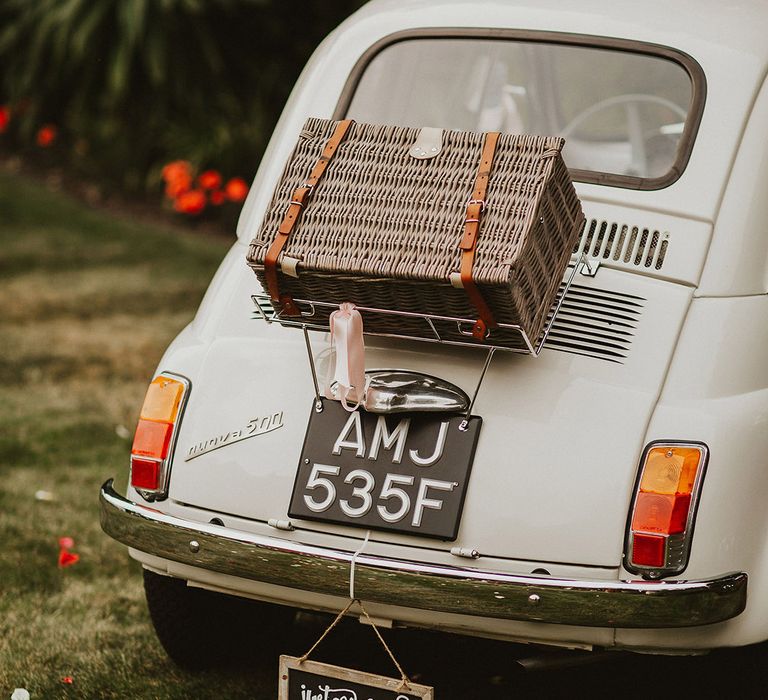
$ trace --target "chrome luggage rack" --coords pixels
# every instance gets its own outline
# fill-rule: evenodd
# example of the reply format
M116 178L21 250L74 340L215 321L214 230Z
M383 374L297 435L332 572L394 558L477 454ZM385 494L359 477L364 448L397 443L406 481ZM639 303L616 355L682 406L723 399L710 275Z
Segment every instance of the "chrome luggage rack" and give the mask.
M597 262L589 260L583 252L580 257L572 259L560 288L548 315L543 331L535 341L517 324L497 324L500 328L518 333L521 341L519 346L498 345L493 342L493 329L485 341L463 341L448 339L441 336L435 323L455 323L460 334L472 339L471 327L476 323L475 319L400 311L362 306L355 306L363 317L364 328L366 316L370 315L381 314L412 319L416 318L424 320L424 336L380 332L364 331L366 335L421 341L457 346L500 350L538 356L541 351L560 308L577 272L587 276L595 276ZM311 321L316 315L316 309L320 308L332 310L338 308L338 304L307 299L293 298L294 302L301 312L301 317L283 317L271 303L269 295L264 291L251 296L256 308L254 318L261 318L268 324L277 323L285 327L292 327L329 333L328 324Z

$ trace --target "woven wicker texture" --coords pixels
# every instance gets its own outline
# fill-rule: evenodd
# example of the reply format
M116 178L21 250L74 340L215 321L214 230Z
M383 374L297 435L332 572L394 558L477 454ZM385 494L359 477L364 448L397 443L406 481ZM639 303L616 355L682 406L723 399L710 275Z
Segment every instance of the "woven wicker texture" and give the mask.
M358 305L475 319L478 315L464 291L450 286L450 275L459 271L461 255L460 247L467 202L473 189L484 138L482 133L444 131L442 153L429 160L416 160L408 154L420 129L357 123L352 126L312 195L284 250L284 256L300 260L298 279L280 273L280 290L296 298L335 302L350 301ZM533 340L540 336L583 222L581 207L560 154L564 140L554 137L501 135L494 159L472 274L499 322L519 324ZM263 261L296 188L303 184L337 123L312 117L307 121L275 191L260 230L251 243L247 259L263 283ZM428 337L430 328L422 321L378 316L375 322L393 326L366 329ZM493 342L504 344L504 331L495 330ZM459 334L455 324L445 332Z

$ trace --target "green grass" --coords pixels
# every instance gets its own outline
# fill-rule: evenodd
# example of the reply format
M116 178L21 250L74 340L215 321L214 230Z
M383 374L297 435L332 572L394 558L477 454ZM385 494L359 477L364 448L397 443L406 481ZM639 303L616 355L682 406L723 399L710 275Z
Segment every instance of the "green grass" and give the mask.
M145 606L139 566L128 557L126 549L100 532L97 493L106 478L118 476L118 489L125 486L130 438L120 436L132 432L145 388L168 342L191 318L213 272L229 246L228 241L130 224L93 211L24 180L0 174L0 700L10 697L14 687L26 687L34 700L66 698L266 699L275 697L278 653L302 654L320 634L328 621L309 618L285 631L267 648L259 648L255 632L251 664L197 675L179 670L167 658L155 637ZM618 686L626 698L646 698L657 692L660 677L669 694L683 697L694 688L717 689L721 697L764 697L764 650L751 655L721 653L702 659L616 658L611 665L520 676L511 660L537 652L509 644L425 632L383 631L413 679L436 686L438 700L527 698L613 697ZM323 645L314 658L387 674L394 672L368 627L347 620ZM58 537L73 536L80 563L63 570L57 567ZM36 500L38 490L51 491L54 501Z
M0 173L0 700L9 697L15 687L27 687L34 700L63 698L268 699L275 698L278 654L303 654L323 630L328 620L304 617L304 623L273 633L270 648L260 648L256 629L249 663L217 671L193 674L179 670L167 658L156 638L145 606L140 567L128 557L127 550L100 531L97 489L108 477L117 477L118 490L125 487L130 439L119 435L132 434L146 387L167 344L192 317L208 282L229 246L228 241L126 223L89 209L32 183ZM368 628L346 620L315 658L391 674L391 665ZM72 536L81 561L65 570L57 567L58 537ZM423 636L414 636L407 658L427 657L442 666L443 655L434 656ZM39 489L53 493L54 501L36 500Z
M9 697L15 687L27 687L34 700L51 698L274 699L279 653L302 654L321 633L328 621L315 618L277 633L270 648L260 648L256 629L250 663L217 671L193 674L179 670L167 658L155 637L145 605L140 567L130 559L125 548L102 533L99 523L97 489L108 477L117 477L118 490L125 487L130 438L120 436L132 433L146 387L167 344L192 317L208 282L229 246L229 241L130 224L96 212L26 181L0 173L0 700ZM391 674L390 665L368 628L346 621L334 638L325 643L316 658ZM81 561L65 570L56 566L60 536L72 536ZM53 493L54 501L36 500L39 489Z
M0 173L0 700L9 697L15 687L27 687L34 700L63 698L274 699L279 653L301 655L322 632L328 620L304 616L303 622L273 634L269 648L261 648L256 629L249 663L219 671L193 674L179 670L167 658L155 636L146 610L139 566L129 558L126 549L101 532L98 515L97 489L107 478L116 476L119 490L125 487L130 438L119 436L132 433L148 381L167 344L192 317L208 281L229 246L227 241L126 223L93 211L29 182ZM510 645L488 647L488 643L421 632L385 632L412 675L423 681L439 679L456 668L439 690L441 700L474 697L464 684L466 667L473 668L472 689L479 673L486 681L483 698L506 698L509 694L495 680L500 668L509 668ZM392 675L393 669L368 627L346 620L314 656L318 659ZM72 536L81 561L65 570L57 567L58 537ZM54 501L36 500L39 489L53 493Z
M118 433L132 432L147 384L168 342L191 319L212 274L231 243L227 240L192 235L119 221L21 179L0 174L0 698L8 698L15 687L26 687L34 698L191 698L212 696L217 686L225 697L270 697L259 678L246 670L192 675L181 672L169 661L156 640L146 611L139 567L128 557L126 549L103 534L99 527L97 496L100 483L113 475L124 486L129 441ZM58 537L73 536L80 562L66 569L57 568ZM39 489L53 493L54 501L35 500ZM61 681L66 675L74 678L71 686Z

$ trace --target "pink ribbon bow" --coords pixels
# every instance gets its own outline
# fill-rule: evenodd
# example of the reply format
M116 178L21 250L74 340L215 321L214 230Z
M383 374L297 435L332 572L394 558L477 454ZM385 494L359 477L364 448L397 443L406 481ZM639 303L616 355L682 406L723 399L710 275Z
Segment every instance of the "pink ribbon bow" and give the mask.
M365 356L362 317L353 304L346 302L339 305L339 309L330 315L331 348L335 355L335 363L332 357L330 371L324 394L327 398L339 400L347 411L354 411L365 400ZM330 387L335 381L336 388L335 396ZM347 401L353 401L355 405L350 405Z

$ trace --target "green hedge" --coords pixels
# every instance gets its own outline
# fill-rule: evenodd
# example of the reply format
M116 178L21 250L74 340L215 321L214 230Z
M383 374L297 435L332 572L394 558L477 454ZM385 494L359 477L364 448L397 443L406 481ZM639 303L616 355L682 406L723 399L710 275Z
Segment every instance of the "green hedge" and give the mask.
M109 184L136 191L157 186L162 165L172 159L189 159L197 169L216 168L227 176L238 175L251 179L273 126L303 64L323 37L361 4L362 0L305 0L298 2L267 0L0 0L0 104L9 104L11 119L3 137L6 147L34 150L40 127L48 123L57 127L55 146L46 152Z

